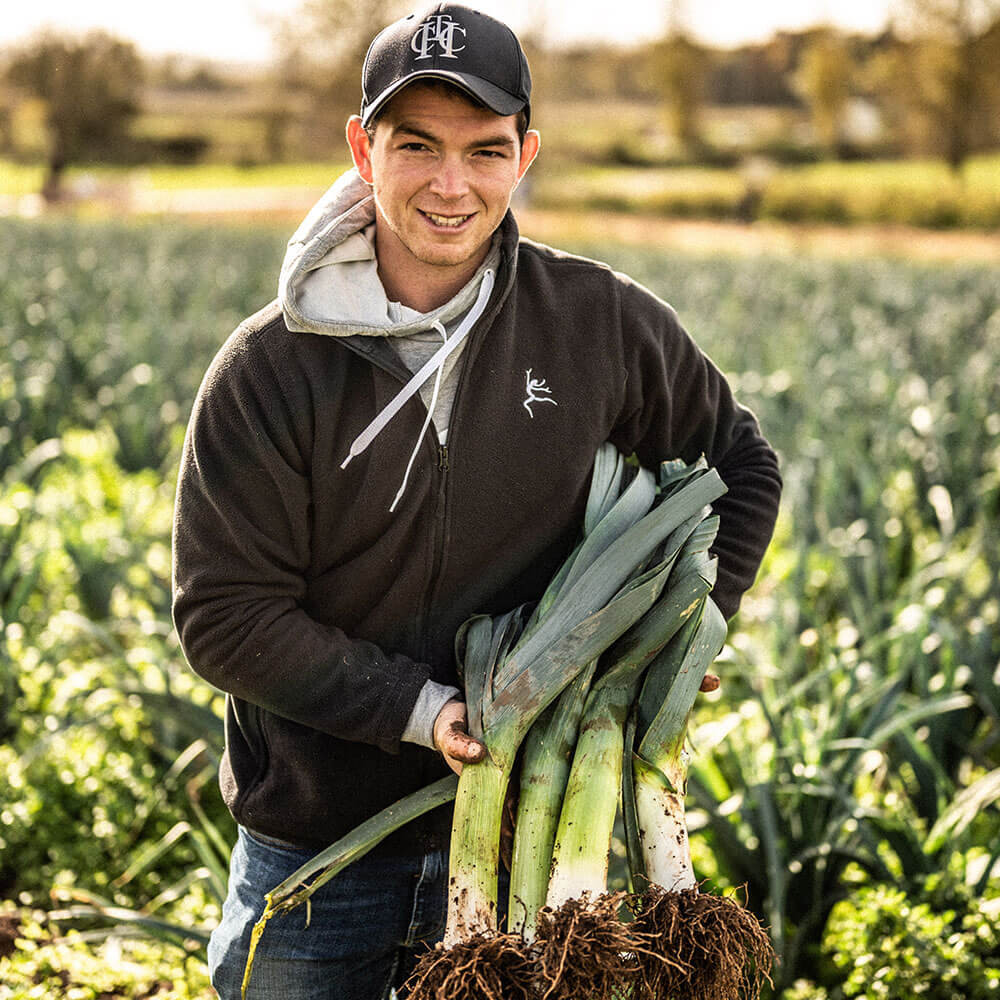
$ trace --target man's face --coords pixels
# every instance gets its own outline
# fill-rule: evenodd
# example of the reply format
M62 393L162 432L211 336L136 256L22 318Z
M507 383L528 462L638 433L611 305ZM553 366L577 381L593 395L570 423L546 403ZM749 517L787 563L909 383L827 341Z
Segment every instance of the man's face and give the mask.
M502 117L445 90L413 84L394 97L378 122L373 142L369 141L356 118L349 123L348 136L359 172L373 187L377 208L377 241L380 267L408 268L417 275L427 266L471 274L487 254L491 237L507 210L512 193L538 150L537 133L529 132L522 144L518 137L516 116Z

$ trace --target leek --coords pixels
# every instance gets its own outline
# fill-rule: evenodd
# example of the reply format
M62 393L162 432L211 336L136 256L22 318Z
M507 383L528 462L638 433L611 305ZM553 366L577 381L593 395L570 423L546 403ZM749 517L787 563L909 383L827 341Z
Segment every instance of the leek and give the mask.
M413 998L521 995L572 996L575 982L614 985L624 964L634 971L654 937L639 918L627 927L616 918L623 894L605 895L608 851L619 787L631 787L642 767L673 773L675 790L683 785L658 753L679 735L651 708L664 689L662 660L714 645L703 632L714 563L707 554L717 519L707 517L709 504L726 490L717 474L703 464L664 463L658 490L652 472L630 468L612 446L606 444L596 455L582 538L531 613L524 607L498 617L476 616L460 628L455 647L468 708L469 732L484 742L489 752L480 763L465 765L460 780L450 777L399 802L324 852L267 895L267 908L255 931L243 989L249 981L253 950L270 916L306 902L321 884L399 824L455 796L448 890L448 921L443 944L424 955L408 985ZM576 912L607 928L609 945L592 959L607 976L573 978L564 949L554 960L553 903L583 900ZM524 782L516 833L509 933L498 931L497 894L500 825L507 785L519 752ZM655 674L659 688L647 678L642 697L636 698L644 674ZM631 800L633 821L645 791ZM631 822L630 840L639 841L638 824ZM678 706L687 694L666 697ZM632 766L634 745L643 763ZM652 871L654 862L643 860L641 871ZM685 724L690 706L676 714Z
M506 788L518 748L536 718L584 668L656 603L672 564L662 560L646 569L646 562L669 535L723 491L716 473L705 474L636 519L636 497L652 500L651 473L641 469L634 481L600 520L572 558L572 565L545 613L505 655L466 658L463 665L468 698L471 690L480 701L469 707L489 751L484 761L464 767L456 799L449 873L449 914L445 937L445 946L497 928L497 876L499 831ZM603 525L613 523L619 533L611 540L604 536Z
M619 466L608 461L608 446L597 456L588 510L596 513L587 521L588 532L557 575L521 637L509 649L493 640L502 623L473 622L465 633L462 665L473 735L481 733L489 754L483 761L464 766L455 803L448 886L448 920L442 947L424 956L410 981L413 998L475 996L474 983L503 973L484 970L484 956L493 955L522 972L531 965L523 961L525 943L518 933L498 934L497 887L500 824L507 785L517 752L533 723L573 680L658 602L676 558L678 546L664 545L679 527L703 516L704 508L726 490L716 472L702 468L679 488L656 495L654 474L641 468L612 504L613 485L601 480L601 470ZM535 988L507 980L510 990Z
M606 653L586 706L558 824L545 910L538 915L535 929L539 979L552 1000L568 1000L579 996L612 997L636 988L641 969L638 954L650 951L650 944L619 918L624 893L606 893L610 849L622 778L624 747L623 729L645 671L687 644L687 637L715 577L689 555L697 548L708 566L707 552L718 518L709 518L709 531L697 530L705 512L701 511L678 529L667 544L667 557L675 566L659 603Z
M538 914L547 899L552 852L581 717L597 664L594 660L563 692L558 701L543 713L529 732L524 745L512 856L508 916L508 927L530 941L534 937Z
M311 896L323 885L353 862L366 854L387 836L413 819L454 799L459 778L455 775L449 775L393 804L361 824L342 838L318 854L265 895L265 909L253 929L241 989L241 996L245 999L250 982L256 949L268 922L273 916L285 913L304 903L308 906Z
M554 906L588 888L600 892L605 882L607 858L599 849L605 838L595 833L589 821L599 803L604 814L610 802L611 816L603 825L613 824L621 751L593 745L598 731L617 725L619 730L632 700L634 684L653 655L678 628L698 595L706 593L710 584L700 581L692 591L690 577L686 594L676 585L677 572L672 570L667 590L654 607L602 658L601 679L588 704L588 721L584 723L586 750L579 763L572 760L575 738L573 721L579 717L586 691L566 690L557 713L547 713L533 727L525 746L511 883L510 924L531 939L538 912L545 901ZM583 795L566 796L568 811L570 802L584 802L590 815L562 819L562 859L572 856L578 869L586 858L593 868L589 886L582 886L580 878L569 873L567 863L556 864L551 877L562 888L548 887L554 842L571 762L576 773L575 781L591 790ZM703 462L691 467L679 463L665 463L661 470L661 495L667 499L708 470ZM707 512L703 507L679 526L666 541L657 556L663 566L671 567ZM585 769L582 761L592 752L607 757L607 768L593 763ZM568 833L574 821L583 841L570 850ZM611 777L613 783L607 794L599 795L593 791L596 784ZM587 544L593 536L594 524L588 520ZM717 495L723 489L715 478ZM568 698L571 712L562 708Z
M648 888L632 900L635 934L648 948L638 959L643 990L650 997L669 996L677 1000L707 1000L717 997L758 996L764 979L768 979L773 952L768 936L755 917L731 898L700 892L694 876L684 810L688 757L685 742L688 720L704 675L726 639L726 622L710 597L705 597L686 631L675 642L677 648L648 671L627 732L623 807L629 860L634 883Z
M679 577L675 569L658 604L607 652L601 678L596 682L587 703L560 818L553 858L547 905L555 907L589 892L594 897L605 891L612 831L616 814L624 748L623 728L645 670L693 613L710 588L712 582L699 572L682 572ZM669 558L676 560L682 544L688 549L695 524L689 521L678 530ZM702 533L694 543L707 546Z

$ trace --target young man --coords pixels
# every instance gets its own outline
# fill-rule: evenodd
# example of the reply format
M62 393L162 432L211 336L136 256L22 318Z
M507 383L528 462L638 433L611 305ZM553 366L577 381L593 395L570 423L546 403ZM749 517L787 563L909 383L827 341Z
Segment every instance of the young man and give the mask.
M446 2L404 19L377 36L364 63L362 112L346 128L355 168L332 187L292 237L281 273L278 300L239 326L211 366L194 407L180 475L175 526L175 621L192 668L227 692L227 752L221 770L222 793L240 826L223 917L208 949L214 984L223 1000L238 996L251 931L266 893L314 854L387 805L483 754L483 746L468 736L453 651L455 631L472 613L496 614L537 598L578 537L595 452L608 439L650 468L665 458L706 456L730 489L718 505L718 606L730 617L753 579L773 528L780 486L776 460L751 414L735 402L725 381L659 298L607 267L522 240L507 206L539 149L539 134L529 130L530 76L520 44L506 26L471 9ZM437 939L444 927L449 809L443 808L402 829L315 894L311 909L270 922L258 952L249 997L377 999L407 978L417 945Z

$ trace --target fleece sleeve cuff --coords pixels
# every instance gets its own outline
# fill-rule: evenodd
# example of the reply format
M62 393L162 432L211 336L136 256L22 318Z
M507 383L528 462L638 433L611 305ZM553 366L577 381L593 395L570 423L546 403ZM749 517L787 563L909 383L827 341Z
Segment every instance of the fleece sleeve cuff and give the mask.
M431 680L427 680L421 690L401 737L402 741L418 744L434 750L433 733L434 722L441 710L447 702L462 697L458 688L440 684Z

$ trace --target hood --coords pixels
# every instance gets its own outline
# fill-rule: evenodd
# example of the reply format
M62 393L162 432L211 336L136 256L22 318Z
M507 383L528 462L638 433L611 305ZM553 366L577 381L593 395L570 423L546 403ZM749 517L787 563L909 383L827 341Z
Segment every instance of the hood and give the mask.
M316 204L289 242L279 278L279 298L288 330L351 338L347 343L355 347L358 337L402 337L433 330L441 337L441 345L352 443L341 469L369 447L411 397L433 378L425 420L416 440L399 489L389 510L394 511L404 494L409 477L436 406L446 362L459 349L489 305L501 255L499 233L495 235L491 251L467 284L440 308L423 314L389 301L379 278L373 238L375 211L373 194L354 169L337 180Z
M335 182L310 211L288 243L279 278L279 298L288 330L342 337L362 335L386 337L407 336L447 324L467 311L476 300L485 271L491 267L496 272L497 246L469 282L454 297L436 310L422 314L389 302L377 272L375 252L371 228L375 218L374 197L370 188L353 168Z

